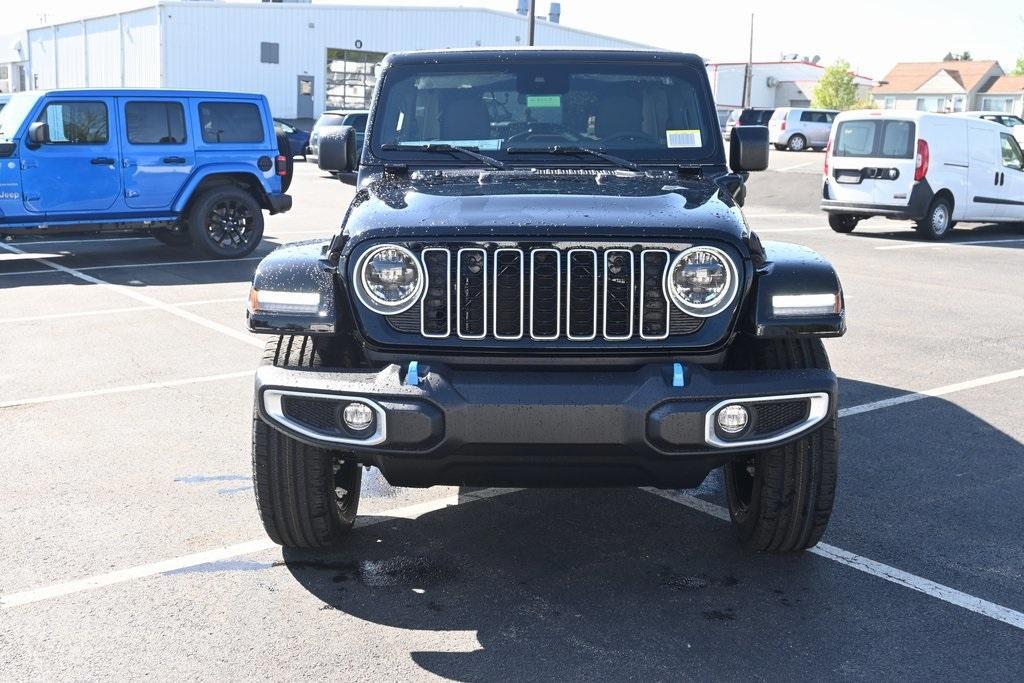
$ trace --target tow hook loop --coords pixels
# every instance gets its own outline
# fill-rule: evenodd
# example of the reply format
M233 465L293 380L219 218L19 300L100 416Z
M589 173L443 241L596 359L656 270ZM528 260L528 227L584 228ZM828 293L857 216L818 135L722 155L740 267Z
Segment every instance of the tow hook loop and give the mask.
M405 384L412 386L418 386L420 381L418 361L410 361L407 370Z
M685 368L682 363L673 363L672 386L675 387L686 387Z

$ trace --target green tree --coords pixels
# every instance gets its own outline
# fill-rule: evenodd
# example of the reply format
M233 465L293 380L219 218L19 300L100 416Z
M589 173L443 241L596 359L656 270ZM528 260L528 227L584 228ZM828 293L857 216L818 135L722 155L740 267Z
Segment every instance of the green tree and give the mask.
M859 102L857 88L848 62L841 59L825 69L822 77L815 86L812 96L812 106L818 108L840 110L847 110L858 106Z
M1015 67L1012 71L1012 75L1024 76L1024 56L1017 58Z

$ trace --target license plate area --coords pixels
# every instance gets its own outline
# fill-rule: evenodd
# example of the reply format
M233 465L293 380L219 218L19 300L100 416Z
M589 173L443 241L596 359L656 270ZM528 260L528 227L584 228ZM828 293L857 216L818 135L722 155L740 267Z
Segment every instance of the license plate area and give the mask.
M837 182L845 184L861 184L863 176L861 170L843 169L837 169L835 172L835 178Z

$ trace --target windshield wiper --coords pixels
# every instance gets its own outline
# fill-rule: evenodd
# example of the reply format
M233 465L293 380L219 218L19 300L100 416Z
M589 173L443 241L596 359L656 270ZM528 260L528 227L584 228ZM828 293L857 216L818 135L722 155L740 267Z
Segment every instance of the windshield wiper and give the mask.
M640 171L639 166L631 161L605 152L601 150L576 146L565 146L557 145L546 147L512 147L505 150L507 154L545 154L578 156L583 155L591 155L624 169L636 172Z
M497 169L505 169L505 164L494 158L480 153L478 147L466 147L453 145L446 143L414 144L406 144L391 143L380 146L383 151L416 151L432 153L461 153Z

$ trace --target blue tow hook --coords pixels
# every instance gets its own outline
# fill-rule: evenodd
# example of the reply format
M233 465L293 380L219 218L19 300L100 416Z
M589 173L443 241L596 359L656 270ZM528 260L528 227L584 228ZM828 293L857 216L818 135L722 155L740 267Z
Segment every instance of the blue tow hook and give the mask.
M410 361L406 375L405 384L412 386L418 386L420 383L419 366L418 361Z
M672 384L673 387L686 387L685 367L682 363L673 363Z

